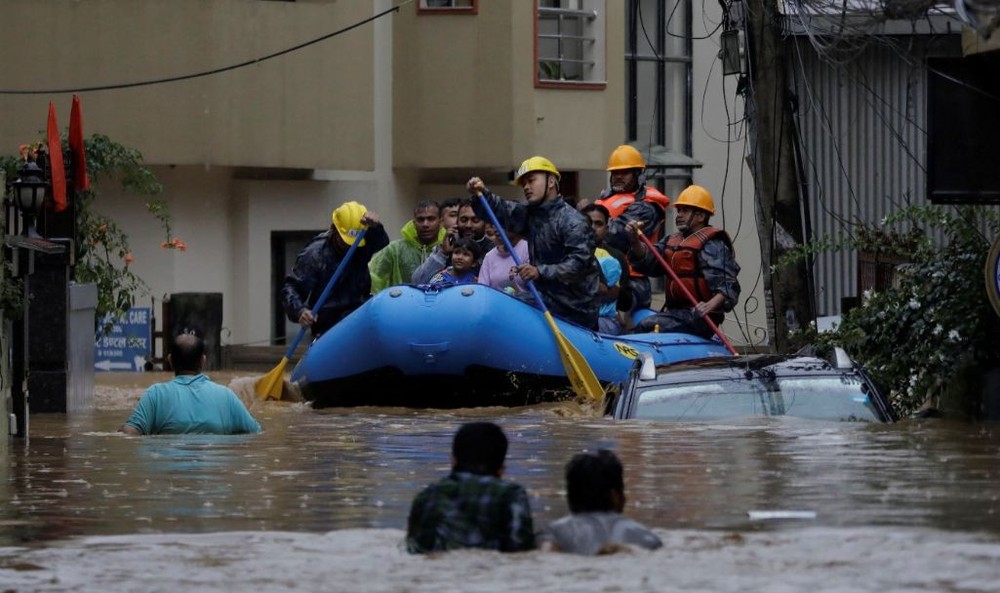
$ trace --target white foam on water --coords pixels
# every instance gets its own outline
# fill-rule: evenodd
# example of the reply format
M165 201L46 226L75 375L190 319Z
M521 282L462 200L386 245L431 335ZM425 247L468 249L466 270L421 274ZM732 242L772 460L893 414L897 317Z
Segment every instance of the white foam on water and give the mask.
M0 584L19 593L76 591L263 592L295 591L452 592L681 591L731 592L804 590L874 592L950 590L995 591L1000 544L995 537L921 529L875 528L846 529L808 528L770 532L656 530L666 544L658 551L635 550L597 558L540 552L509 554L471 550L424 556L409 555L403 548L403 531L392 529L341 530L322 534L282 532L232 532L194 535L186 534L133 535L90 537L53 542L40 549L14 547L0 548Z

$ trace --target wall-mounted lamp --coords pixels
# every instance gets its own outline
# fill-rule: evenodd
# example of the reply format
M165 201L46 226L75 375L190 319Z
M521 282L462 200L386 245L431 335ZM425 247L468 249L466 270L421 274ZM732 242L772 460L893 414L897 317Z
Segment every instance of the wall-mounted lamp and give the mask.
M44 180L45 175L44 170L31 160L27 160L18 168L18 177L11 184L14 203L21 212L25 222L22 235L32 237L40 237L34 227L36 218L40 212L48 189L48 183Z

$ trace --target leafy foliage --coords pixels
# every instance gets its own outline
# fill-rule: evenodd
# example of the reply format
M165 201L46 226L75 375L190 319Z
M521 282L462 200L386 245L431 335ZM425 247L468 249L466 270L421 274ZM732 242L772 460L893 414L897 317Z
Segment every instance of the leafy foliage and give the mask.
M899 412L910 413L926 403L948 395L952 382L970 368L988 368L1000 364L1000 320L992 308L984 288L984 267L992 239L1000 234L1000 218L995 210L979 207L946 208L934 206L917 206L905 209L887 218L880 227L862 229L852 235L810 246L812 251L835 245L902 256L911 262L898 267L895 284L886 290L866 293L860 306L843 315L841 324L835 331L818 337L823 344L842 346L887 389ZM943 235L943 243L935 242L933 235Z
M0 311L2 311L2 316L7 319L21 319L23 315L23 283L21 279L12 277L12 270L13 266L11 262L4 260L0 269Z
M3 318L16 320L22 318L24 309L23 296L23 281L18 278L13 278L13 264L5 256L0 267L0 310ZM16 161L13 157L0 157L0 179L5 185L7 180L11 178L8 172L7 160ZM4 227L0 233L0 239L6 239L7 230L5 217L0 217L0 224Z
M144 199L145 208L160 224L171 247L184 244L171 235L171 217L167 205L159 196L163 189L153 173L143 166L141 152L122 145L103 135L96 134L84 140L90 189L76 192L74 196L75 202L77 239L74 270L74 280L81 283L96 283L98 290L97 316L102 319L108 313L123 313L132 306L137 297L148 293L148 285L129 267L133 261L128 237L113 219L94 210L93 206L102 183L119 182L124 193ZM22 156L3 156L0 161L9 179L13 179ZM68 148L64 138L64 151Z
M540 80L563 81L574 81L581 80L581 75L568 75L564 73L562 66L559 61L541 61L539 64L539 71L538 75Z

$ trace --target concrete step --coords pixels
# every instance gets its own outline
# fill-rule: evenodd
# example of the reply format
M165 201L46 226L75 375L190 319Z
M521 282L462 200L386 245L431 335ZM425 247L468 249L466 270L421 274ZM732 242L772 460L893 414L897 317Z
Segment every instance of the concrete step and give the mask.
M252 346L228 345L222 347L222 368L226 370L267 372L279 364L287 349L287 346ZM288 362L287 370L290 371L298 361L302 354L306 351L307 345L304 339Z

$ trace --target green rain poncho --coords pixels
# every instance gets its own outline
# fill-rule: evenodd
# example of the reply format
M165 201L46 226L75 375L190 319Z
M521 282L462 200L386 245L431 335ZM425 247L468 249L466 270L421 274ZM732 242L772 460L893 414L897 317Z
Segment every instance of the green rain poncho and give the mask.
M411 282L411 277L414 271L429 255L435 246L441 243L446 234L446 230L441 228L435 241L431 244L422 244L418 241L416 227L411 219L401 229L401 238L390 242L388 246L377 253L371 260L369 264L369 269L371 276L371 289L374 294L390 286Z

